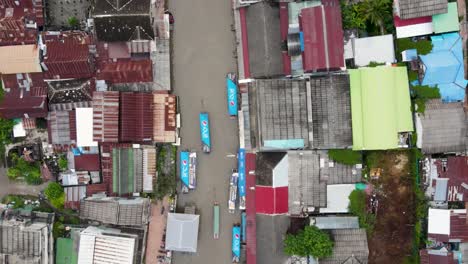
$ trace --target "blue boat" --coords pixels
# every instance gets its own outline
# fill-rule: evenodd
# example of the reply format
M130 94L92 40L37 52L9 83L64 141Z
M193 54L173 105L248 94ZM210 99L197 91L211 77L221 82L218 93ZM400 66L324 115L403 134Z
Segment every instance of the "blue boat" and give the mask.
M238 225L240 224L237 224L233 226L232 231L232 256L233 254L232 262L235 263L239 263L240 261L240 257L241 237L241 227Z
M246 242L246 212L244 212L246 211L242 212L241 217L241 225L242 233L241 237L242 239L242 243L245 244Z
M210 130L209 118L208 113L204 112L203 112L199 114L200 128L200 132L203 152L208 153L211 151L211 147Z
M243 211L246 207L246 182L245 155L245 149L241 148L238 153L238 171L239 177L238 181L239 201L239 209Z
M238 115L238 93L237 82L235 73L228 73L226 78L227 96L228 114L232 117L234 117Z
M181 151L180 154L180 178L183 184L183 188L182 188L184 192L188 191L189 185L189 155L190 153L186 151Z

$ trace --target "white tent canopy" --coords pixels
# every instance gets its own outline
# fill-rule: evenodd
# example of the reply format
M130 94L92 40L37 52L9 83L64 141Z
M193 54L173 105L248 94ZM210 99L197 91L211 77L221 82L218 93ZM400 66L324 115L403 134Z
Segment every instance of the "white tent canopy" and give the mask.
M197 250L198 235L199 221L199 215L190 214L168 213L166 243L166 250L180 251L185 252L196 252Z

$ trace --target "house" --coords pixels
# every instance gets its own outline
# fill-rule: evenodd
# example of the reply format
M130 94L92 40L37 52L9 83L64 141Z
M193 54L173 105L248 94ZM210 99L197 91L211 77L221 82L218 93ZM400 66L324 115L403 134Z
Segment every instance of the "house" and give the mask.
M442 14L447 13L448 9L448 1L446 0L394 0L394 14L402 19L409 19L423 17L432 16L438 14Z
M434 244L441 243L464 243L468 242L468 224L466 220L467 214L467 209L435 209L429 208L428 219L428 241Z
M0 261L3 263L13 263L17 264L24 263L51 264L54 258L53 239L52 234L53 214L38 212L31 212L27 215L20 212L9 209L2 213L2 220L0 224L0 236L2 243L2 247L0 247Z
M160 143L175 143L178 137L177 132L177 97L174 95L166 93L153 93L153 141Z
M355 69L349 70L351 91L351 102L353 141L353 150L360 150L394 149L406 145L405 141L400 139L400 133L409 132L413 131L413 124L411 114L411 108L408 79L406 67L398 67L378 66L380 67Z
M49 112L48 117L48 130L49 142L53 144L62 145L70 145L76 143L76 113L74 110L70 111L64 110L66 111L53 111Z
M330 199L327 195L327 186L336 185L349 184L353 185L350 191L347 187L341 192L345 191L349 194L354 188L354 184L361 181L361 165L346 165L334 162L328 156L327 151L290 151L287 153L288 161L288 208L289 214L298 216L305 215L318 209L330 207L327 212L333 212L332 207L327 203ZM334 203L343 204L347 209L348 198L345 194L345 197L339 196L334 199L344 198L345 200ZM336 204L334 207L341 207ZM334 191L333 195L337 195Z
M78 262L78 257L79 243L75 243L74 239L73 238L69 238L59 237L56 241L56 250L55 263L58 264L77 264Z
M97 91L93 92L93 96L92 100L93 104L93 140L101 143L108 142L118 142L119 137L119 116L120 96L119 92L109 91Z
M46 81L48 91L49 107L50 111L69 111L73 110L77 108L82 108L91 107L92 93L95 88L95 79L69 79L67 80Z
M129 41L136 34L145 39L154 39L154 35L152 17L151 11L154 6L150 0L132 1L134 0L115 1L97 0L92 7L91 11L94 22L95 33L100 41L106 41L110 42L119 41Z
M426 195L436 202L453 202L457 201L464 202L468 202L468 188L465 188L468 183L468 157L464 156L450 156L446 158L432 158L425 160L424 170L426 175L426 183L428 186L426 193Z
M290 218L285 215L271 215L257 214L256 219L256 241L257 239L256 248L256 263L263 263L280 264L287 263L289 257L284 252L284 242L285 236L290 224Z
M87 186L83 185L79 185L81 186L64 186L65 200L64 207L67 208L75 210L79 210L80 206L80 201L86 197L86 192Z
M0 32L0 46L20 45L37 44L38 30L44 26L43 1L29 0L16 1L2 0L0 2L0 28L2 29Z
M354 64L359 67L368 66L371 62L378 63L386 63L388 64L396 62L395 55L393 40L393 35L389 34L390 35L375 36L371 37L359 38L352 38L351 41L353 55L352 58L354 58Z
M441 248L443 249L421 249L420 252L420 264L442 264L440 263L449 264L459 264L458 260L457 255L452 252L450 252L445 248Z
M79 147L95 147L99 144L93 140L93 107L84 107L82 108L78 108L75 110L76 116L76 145Z
M120 107L119 138L120 142L152 142L153 140L154 127L153 123L154 119L153 112L153 95L150 93L122 92L120 95Z
M48 110L47 103L47 89L41 72L35 72L33 73L21 73L3 74L1 78L3 82L4 98L0 103L0 114L2 118L21 118L32 119L40 117L47 117Z
M109 228L90 226L79 233L79 238L78 263L94 263L99 262L126 263L142 263L141 257L139 255L139 250L142 246L140 243L138 235L130 233L126 230L121 230L113 228Z
M424 55L419 55L419 79L412 84L426 85L438 88L443 102L463 101L465 97L465 90L468 83L464 76L463 52L462 45L462 39L459 33L449 33L445 34L433 36L431 38L433 47L431 53Z
M247 139L250 145L260 150L316 149L325 149L346 148L352 145L349 80L349 76L345 74L337 74L318 77L312 77L306 80L277 79L257 80L248 83L248 101L242 106L243 110L250 114L249 123L246 127L251 129L244 134L251 136ZM329 104L330 97L337 101L333 104Z
M193 214L169 213L167 217L167 232L165 249L168 250L182 252L190 252L194 253L197 252L197 248L199 227L200 216Z
M426 102L426 108L424 114L416 114L415 118L417 135L418 133L417 145L424 153L429 154L455 152L462 152L466 150L468 125L467 121L467 117L463 109L463 104L460 102L444 103L440 100L434 99Z
M63 79L78 78L76 79L90 78L94 76L95 69L94 62L94 56L91 52L92 42L91 36L85 32L79 31L73 31L55 32L45 31L41 36L42 61L41 65L44 71L44 75L46 79Z
M0 66L0 73L3 74L34 73L39 73L43 71L40 66L39 55L39 48L35 45L21 45L19 46L6 46L0 47L0 58L3 62Z
M142 226L148 224L151 213L150 214L151 203L149 199L137 197L135 198L128 198L108 197L101 195L88 197L80 202L80 218L92 221L97 221L103 224L108 224L126 226Z

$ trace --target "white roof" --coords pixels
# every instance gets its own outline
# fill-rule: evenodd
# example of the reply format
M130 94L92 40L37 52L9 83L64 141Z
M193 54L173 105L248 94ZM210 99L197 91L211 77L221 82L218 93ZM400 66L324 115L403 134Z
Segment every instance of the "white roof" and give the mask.
M93 108L76 108L76 122L77 144L78 147L85 147L98 146L97 142L93 141Z
M17 123L19 124L14 125L13 130L13 136L16 137L25 137L26 135L26 130L24 128L22 120L21 122Z
M389 35L378 36L362 38L357 38L353 39L354 58L356 66L367 66L370 62L385 63L392 63L396 61L395 56L393 40L393 35L389 34Z
M320 213L345 213L349 212L348 205L349 207L349 196L354 189L355 191L355 184L338 184L334 185L327 185L327 208L320 208Z
M433 26L432 22L427 22L429 23L424 23L418 24L399 27L396 27L396 34L398 39L403 38L426 35L432 34L433 30Z
M285 155L282 159L275 167L272 172L272 186L273 188L278 187L287 187L288 185L288 172L289 168L288 155Z
M199 219L199 215L173 213L169 213L167 221L166 250L170 250L186 252L196 252L197 250L198 235Z
M428 217L428 233L431 234L438 234L449 235L450 233L450 210L442 209L434 209L430 208L429 210Z

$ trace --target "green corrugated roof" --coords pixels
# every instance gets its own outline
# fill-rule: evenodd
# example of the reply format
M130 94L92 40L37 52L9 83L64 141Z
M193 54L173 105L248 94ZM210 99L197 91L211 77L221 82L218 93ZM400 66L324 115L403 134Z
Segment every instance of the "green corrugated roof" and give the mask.
M384 66L372 68L364 68L349 70L350 78L353 139L353 150L398 149L398 132L413 131L413 128L407 71L405 67L395 67Z
M113 193L124 194L132 193L134 190L134 180L135 176L134 161L134 150L131 148L120 148L116 149L113 149Z
M57 249L56 256L56 264L77 264L78 260L78 255L76 251L74 250L73 245L73 240L70 238L58 238L56 244Z
M443 14L434 15L432 18L434 33L438 34L439 33L444 33L448 32L459 31L459 25L458 16L457 3L455 2L450 2L452 3L448 3L448 12Z

